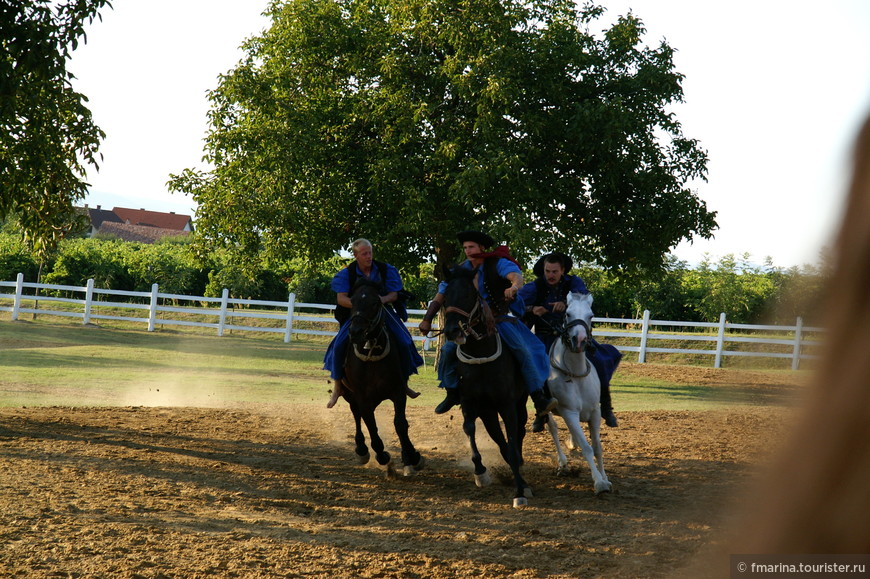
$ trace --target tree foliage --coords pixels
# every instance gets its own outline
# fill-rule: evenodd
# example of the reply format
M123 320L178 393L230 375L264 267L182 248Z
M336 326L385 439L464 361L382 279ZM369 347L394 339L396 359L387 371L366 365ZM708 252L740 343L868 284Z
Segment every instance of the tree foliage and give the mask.
M672 68L673 49L664 42L653 49L642 44L643 22L629 13L600 35L589 33L604 9L561 0L290 0L270 4L271 28L243 45L247 56L211 92L210 128L205 148L211 171L185 170L170 181L172 189L191 194L199 204L197 227L202 252L225 246L250 259L259 254L301 258L316 264L361 235L374 241L377 255L400 266L417 265L436 257L436 272L459 257L455 232L479 227L510 243L516 255L527 259L553 247L607 267L634 270L659 269L668 250L683 239L711 236L716 217L688 186L706 175L706 153L695 140L684 137L670 106L682 100L681 75Z
M73 76L66 68L67 61L84 35L84 25L99 16L98 10L110 4L108 0L12 0L0 2L0 142L0 218L17 214L27 240L43 255L54 247L75 217L74 204L85 196L87 185L84 180L88 164L97 167L98 147L105 134L94 124L84 96L72 89Z

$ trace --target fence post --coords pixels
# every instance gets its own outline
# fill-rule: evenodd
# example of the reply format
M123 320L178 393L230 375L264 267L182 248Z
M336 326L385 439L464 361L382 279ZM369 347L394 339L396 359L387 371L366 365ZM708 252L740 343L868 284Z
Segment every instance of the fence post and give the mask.
M795 331L793 355L791 368L794 372L799 369L801 349L802 333L802 317L797 317Z
M645 363L646 352L650 322L650 310L644 310L642 324L642 329L638 359L638 363Z
M717 368L721 368L725 339L724 341L726 322L726 315L723 311L720 315L717 340L717 346L714 367Z
M158 302L158 291L159 287L157 283L153 283L152 286L150 302L149 315L148 332L154 332L156 325L156 321Z
M23 289L23 280L24 278L23 273L18 273L16 280L16 286L14 302L11 318L12 321L17 321L21 305L21 301Z
M218 336L222 338L226 321L226 317L228 306L228 300L229 292L227 288L224 288L222 292L221 303L220 315L218 325Z
M284 342L288 343L292 340L293 322L293 318L295 306L295 293L290 292L288 299L287 320L286 324Z
M83 316L83 325L88 325L90 322L92 300L93 298L94 282L94 278L89 278L87 281L86 287L85 304Z

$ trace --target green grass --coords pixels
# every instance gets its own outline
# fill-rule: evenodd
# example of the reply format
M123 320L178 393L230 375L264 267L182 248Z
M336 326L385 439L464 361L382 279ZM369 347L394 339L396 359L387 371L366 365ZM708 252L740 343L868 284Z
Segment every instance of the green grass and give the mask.
M152 332L36 320L0 323L0 407L43 406L163 406L176 405L210 407L233 405L293 403L325 404L330 386L327 372L321 369L326 340L318 338L284 343L279 337L268 335L218 336L168 330ZM624 367L614 377L613 397L618 410L644 410L657 409L686 410L718 408L740 404L781 403L779 393L768 389L762 392L741 386L705 386L649 379ZM434 352L426 352L426 366L411 379L411 386L423 394L409 404L433 407L442 397L433 369Z

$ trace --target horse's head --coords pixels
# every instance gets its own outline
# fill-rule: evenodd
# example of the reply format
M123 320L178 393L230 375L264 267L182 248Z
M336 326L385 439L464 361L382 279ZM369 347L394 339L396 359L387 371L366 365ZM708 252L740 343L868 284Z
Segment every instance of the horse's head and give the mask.
M486 333L490 333L493 326L492 317L474 285L474 279L478 269L470 270L460 267L455 267L448 272L447 279L447 287L444 293L445 323L443 331L446 339L460 344L464 344L469 333L478 336L474 331L472 327L482 322L486 323L487 327Z
M380 297L378 284L364 278L359 278L355 284L351 299L352 304L349 331L351 338L355 340L368 337L381 327L383 312L383 306Z
M565 323L566 323L563 338L568 349L573 352L580 352L586 349L588 341L591 336L591 326L593 314L592 307L593 299L592 294L584 294L577 292L572 292L567 297L567 301Z

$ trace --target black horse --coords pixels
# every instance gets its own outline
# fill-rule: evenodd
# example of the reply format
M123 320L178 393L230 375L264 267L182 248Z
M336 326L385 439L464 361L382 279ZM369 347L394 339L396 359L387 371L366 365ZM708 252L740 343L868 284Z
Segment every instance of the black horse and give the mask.
M489 306L480 296L473 283L475 272L456 267L449 276L444 296L445 317L444 336L457 344L456 354L459 360L457 371L461 405L464 419L463 428L470 442L477 486L487 486L491 480L476 444L476 419L480 418L488 434L498 446L505 462L510 466L516 487L513 503L515 507L522 507L532 495L531 489L519 473L523 462L522 449L528 412L526 406L528 394L515 358L507 349L503 349ZM505 430L500 427L499 416L503 422Z
M402 368L398 346L388 331L386 318L389 314L380 299L378 284L361 278L356 284L351 299L352 305L349 332L350 337L344 367L344 387L342 395L349 404L356 423L355 451L360 463L365 464L369 461L370 455L361 426L361 421L365 422L377 462L391 472L391 458L378 434L375 411L383 400L391 400L394 406L394 424L400 443L405 476L413 475L423 467L424 460L409 438L409 426L406 416L407 388L407 378Z

